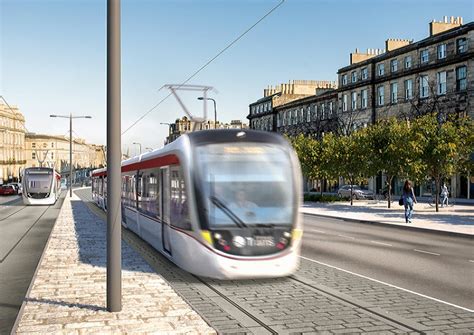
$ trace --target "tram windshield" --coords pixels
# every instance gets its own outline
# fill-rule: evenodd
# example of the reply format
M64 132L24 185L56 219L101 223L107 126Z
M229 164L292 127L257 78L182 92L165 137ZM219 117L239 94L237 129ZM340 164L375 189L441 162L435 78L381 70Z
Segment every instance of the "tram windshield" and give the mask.
M26 192L31 193L45 193L50 192L51 185L53 177L53 173L51 169L36 169L32 170L26 170Z
M241 143L213 144L197 147L197 160L203 200L206 208L206 217L210 227L235 226L241 227L256 226L291 225L294 212L294 193L293 174L290 157L287 151L279 145L272 144L248 143Z

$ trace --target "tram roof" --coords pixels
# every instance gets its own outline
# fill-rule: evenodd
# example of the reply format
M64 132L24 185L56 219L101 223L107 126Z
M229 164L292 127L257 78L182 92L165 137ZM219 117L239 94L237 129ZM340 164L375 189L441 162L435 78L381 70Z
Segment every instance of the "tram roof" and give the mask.
M279 134L270 132L260 131L245 129L225 129L223 130L204 130L183 134L174 141L161 148L135 156L121 162L121 167L146 161L151 159L176 153L176 152L183 151L187 141L192 146L216 143L241 142L250 142L271 143L284 145L288 145L288 143L284 137ZM107 168L103 168L92 171L93 174L106 172Z

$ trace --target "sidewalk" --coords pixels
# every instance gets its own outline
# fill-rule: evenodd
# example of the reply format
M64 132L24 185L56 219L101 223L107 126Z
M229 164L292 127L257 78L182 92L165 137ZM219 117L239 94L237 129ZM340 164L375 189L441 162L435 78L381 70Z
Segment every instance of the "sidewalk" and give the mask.
M305 202L300 210L303 213L360 221L365 221L382 223L395 225L415 227L432 230L474 235L474 206L470 205L456 205L452 207L443 208L437 213L433 207L426 203L421 203L415 204L412 224L406 224L404 217L404 207L398 205L398 202L392 202L390 210L387 206L387 201L382 201L378 202L369 200L354 201L353 207L349 202L319 203L321 202Z
M71 334L87 334L91 333L110 334L137 333L182 334L188 333L215 334L216 332L193 310L174 291L145 261L122 240L122 312L110 313L106 311L106 224L89 211L86 205L74 194L72 200L67 196L50 237L17 320L17 334L43 334L48 333Z

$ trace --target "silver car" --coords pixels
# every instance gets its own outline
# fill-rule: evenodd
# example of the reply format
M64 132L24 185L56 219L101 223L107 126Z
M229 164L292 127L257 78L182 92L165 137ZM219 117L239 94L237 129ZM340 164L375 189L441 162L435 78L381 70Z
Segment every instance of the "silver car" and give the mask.
M353 185L352 188L352 193L353 199L374 199L374 193L368 189L364 189L357 185ZM339 188L338 192L338 196L341 198L350 198L351 194L351 185L344 185Z

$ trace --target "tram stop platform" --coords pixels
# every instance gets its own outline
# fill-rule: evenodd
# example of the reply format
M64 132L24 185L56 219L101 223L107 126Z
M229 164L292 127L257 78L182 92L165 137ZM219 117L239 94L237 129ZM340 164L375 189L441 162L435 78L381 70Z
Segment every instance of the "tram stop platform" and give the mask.
M67 195L31 283L12 332L14 334L86 334L95 333L106 334L137 333L176 334L196 333L203 334L217 334L180 296L179 297L162 277L147 264L144 259L122 240L122 311L113 313L106 311L106 223L89 210L87 205L74 193L72 199Z
M361 200L354 201L352 207L349 201L328 203L314 202L305 202L300 209L301 213L330 218L342 219L348 221L377 224L394 225L409 229L421 229L450 234L461 234L474 235L474 203L455 204L454 206L440 207L437 213L434 207L425 202L420 202L414 205L414 210L412 223L405 223L404 212L404 207L398 205L398 198L391 204L391 208L387 208L387 201Z

